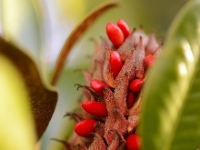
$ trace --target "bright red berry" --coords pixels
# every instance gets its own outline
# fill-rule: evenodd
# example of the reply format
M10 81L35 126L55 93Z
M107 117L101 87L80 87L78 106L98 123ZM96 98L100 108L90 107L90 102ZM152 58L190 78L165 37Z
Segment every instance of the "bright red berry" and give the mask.
M88 101L86 102L82 102L82 106L85 111L92 115L94 115L98 117L105 117L107 116L107 112L106 105L102 103L94 101Z
M134 134L132 134L128 136L126 140L126 145L128 150L139 150L141 146L141 139L138 135Z
M95 79L91 81L90 84L91 87L98 95L103 96L103 90L105 87L109 87L107 84L101 81L99 81Z
M109 60L111 68L113 73L113 77L116 78L116 77L119 73L123 65L122 60L118 52L114 51L111 51L110 54L110 60Z
M121 29L116 25L112 23L107 23L106 28L106 32L110 40L113 44L115 47L119 47L124 41L124 35Z
M130 91L128 94L127 102L127 106L129 110L133 105L135 103L136 97L134 93Z
M151 67L156 59L156 57L152 55L147 55L144 60L144 63L149 67Z
M87 137L90 133L95 132L95 126L97 121L96 120L92 120L93 119L89 120L85 120L78 122L75 126L74 130L78 135L83 137Z
M129 87L130 90L134 92L138 92L141 88L143 84L143 79L136 79L132 81Z
M117 23L117 26L121 29L123 33L125 38L129 36L130 32L129 26L127 24L123 19L119 19Z

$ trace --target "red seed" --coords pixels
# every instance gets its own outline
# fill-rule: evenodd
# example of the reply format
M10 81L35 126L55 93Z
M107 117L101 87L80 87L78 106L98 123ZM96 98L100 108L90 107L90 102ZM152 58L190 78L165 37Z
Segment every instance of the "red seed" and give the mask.
M143 79L136 79L132 81L129 87L130 90L134 92L138 92L141 88L143 84Z
M130 32L129 26L127 24L123 19L119 19L117 23L117 26L121 29L123 33L125 38L129 36Z
M116 78L120 71L123 65L122 60L118 52L114 51L111 51L110 54L110 61L109 59L110 64L113 74L114 78Z
M111 42L112 42L115 47L119 47L124 41L124 35L122 31L118 26L114 24L109 22L108 24L107 22L106 28L106 32Z
M152 55L147 55L144 60L144 63L148 66L146 67L151 67L154 63L156 59L156 57Z
M141 139L138 135L134 134L129 135L126 139L126 145L128 150L139 150L141 146Z
M97 121L96 120L92 120L93 119L89 120L85 120L78 122L75 126L74 130L78 135L83 137L87 137L90 133L95 132L95 125Z
M127 106L129 110L133 105L135 102L136 97L134 93L130 91L128 94L127 102Z
M102 103L94 101L88 101L86 102L82 102L82 106L85 111L92 115L94 115L98 117L105 117L107 116L107 112L106 105Z
M107 84L101 81L99 81L95 79L91 81L90 84L91 87L98 95L103 96L103 90L105 87L109 87Z

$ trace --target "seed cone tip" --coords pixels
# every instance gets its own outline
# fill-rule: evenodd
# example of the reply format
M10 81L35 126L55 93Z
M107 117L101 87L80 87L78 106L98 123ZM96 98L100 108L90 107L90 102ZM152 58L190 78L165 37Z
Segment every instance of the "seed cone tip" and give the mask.
M132 30L132 34L133 33L137 30L135 26Z

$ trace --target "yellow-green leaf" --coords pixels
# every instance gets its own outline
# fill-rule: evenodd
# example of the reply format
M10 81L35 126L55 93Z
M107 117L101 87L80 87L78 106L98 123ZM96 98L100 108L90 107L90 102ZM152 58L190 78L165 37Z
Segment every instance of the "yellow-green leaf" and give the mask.
M44 84L40 76L40 74L35 64L31 58L19 49L2 39L0 39L0 54L6 56L15 66L22 76L26 86L26 90L28 93L29 98L30 96L30 104L31 104L34 116L38 138L40 138L43 133L45 130L53 114L56 105L57 99L57 92L51 87Z
M35 130L32 116L31 109L29 101L29 97L26 89L25 84L21 75L11 61L7 59L4 55L0 54L0 104L1 102L0 109L0 149L3 150L32 150L34 149L35 141Z

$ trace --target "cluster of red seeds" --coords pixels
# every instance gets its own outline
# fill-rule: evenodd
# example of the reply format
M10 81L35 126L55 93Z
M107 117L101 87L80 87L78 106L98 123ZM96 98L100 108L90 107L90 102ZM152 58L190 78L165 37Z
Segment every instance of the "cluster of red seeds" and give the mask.
M140 91L144 82L146 69L152 66L161 47L156 40L153 33L148 36L144 34L142 30L136 32L135 29L131 32L126 22L122 18L116 23L118 24L107 23L106 28L106 32L109 38L112 43L112 47L108 49L105 53L94 57L104 57L103 63L95 62L101 64L96 66L92 73L88 73L86 76L89 86L83 86L93 97L88 100L82 102L82 107L89 115L88 120L86 117L81 121L76 124L74 130L80 137L89 138L96 133L95 140L89 143L88 150L99 149L100 146L102 150L107 149L124 149L125 144L128 150L139 150L141 145L141 138L135 133L135 129L138 123L139 104L141 103L137 102L141 97ZM112 136L110 132L114 132ZM117 136L117 142L115 142ZM113 100L117 99L116 102ZM121 144L119 138L122 142ZM119 129L124 128L126 129Z

